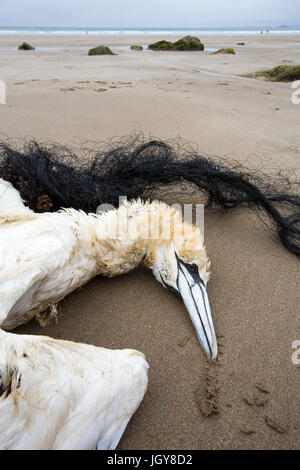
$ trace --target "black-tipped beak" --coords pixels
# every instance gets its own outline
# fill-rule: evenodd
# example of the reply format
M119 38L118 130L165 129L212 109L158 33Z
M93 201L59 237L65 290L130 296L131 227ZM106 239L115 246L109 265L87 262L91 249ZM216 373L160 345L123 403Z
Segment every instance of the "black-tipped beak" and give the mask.
M177 290L167 285L166 286L181 296L195 328L197 336L201 344L205 351L211 359L216 359L218 352L217 342L208 297L204 283L199 275L197 267L189 265L181 260L176 255L178 265L177 286Z

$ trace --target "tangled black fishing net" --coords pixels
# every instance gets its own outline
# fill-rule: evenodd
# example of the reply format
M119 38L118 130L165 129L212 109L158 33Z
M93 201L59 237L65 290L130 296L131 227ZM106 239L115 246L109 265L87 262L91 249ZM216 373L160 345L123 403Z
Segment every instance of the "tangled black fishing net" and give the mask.
M226 161L200 155L180 140L176 144L156 140L144 141L140 137L130 140L126 139L107 145L101 149L96 147L67 148L61 145L39 143L33 140L23 143L21 147L11 143L0 143L0 177L11 182L20 192L22 197L32 209L39 212L46 211L55 211L63 207L71 207L94 213L100 204L109 203L117 207L120 195L129 198L154 198L159 189L173 186L183 181L189 182L196 186L205 198L207 207L216 207L229 210L246 204L260 215L267 214L268 226L276 231L285 247L294 254L300 256L300 206L299 183L292 183L287 176L278 175L271 177L259 171L252 171L237 162L233 165L228 165Z

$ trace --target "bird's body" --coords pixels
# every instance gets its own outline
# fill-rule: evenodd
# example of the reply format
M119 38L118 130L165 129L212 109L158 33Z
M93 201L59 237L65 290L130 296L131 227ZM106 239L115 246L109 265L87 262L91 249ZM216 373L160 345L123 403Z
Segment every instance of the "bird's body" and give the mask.
M132 350L112 350L39 336L18 335L0 330L0 449L48 450L65 449L115 449L132 415L140 404L147 387L147 364L142 353Z
M153 272L157 280L166 287L177 290L183 299L196 329L200 342L213 359L217 354L217 344L205 289L210 273L210 265L199 229L183 222L181 213L162 203L134 201L115 210L96 215L70 209L52 213L36 213L25 207L19 193L10 183L0 180L0 414L0 448L9 449L114 449L118 442L130 418L143 398L147 384L147 364L142 354L133 350L114 351L38 336L19 336L6 331L26 322L60 300L98 274L113 276L128 272L143 261Z

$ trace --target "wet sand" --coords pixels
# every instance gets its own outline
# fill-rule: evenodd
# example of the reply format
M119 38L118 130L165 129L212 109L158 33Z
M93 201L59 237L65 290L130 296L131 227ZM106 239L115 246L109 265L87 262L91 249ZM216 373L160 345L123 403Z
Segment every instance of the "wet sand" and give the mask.
M205 236L208 253L212 261L212 276L208 289L220 350L217 364L208 363L202 352L183 304L155 281L152 273L141 268L117 279L97 278L61 302L59 319L42 329L33 321L15 332L46 335L113 348L135 348L145 353L150 366L148 391L140 407L131 421L119 445L119 449L294 449L300 447L300 366L292 363L292 342L300 339L300 285L299 260L291 254L269 233L255 216L246 209L223 215L216 211L205 211ZM202 37L207 48L234 47L237 55L212 55L208 52L138 52L117 48L134 44L144 45L162 38L128 37L0 37L0 79L7 83L7 105L0 105L0 132L10 138L30 136L67 143L77 143L81 140L99 140L141 132L160 138L181 137L195 144L201 152L247 162L249 166L263 165L271 169L292 168L300 175L300 106L291 103L292 85L242 78L237 75L299 60L300 36L269 36L248 37ZM87 57L87 49L101 43L110 46L117 56ZM24 40L35 46L55 49L27 52L11 50ZM187 194L185 202L199 202L197 194ZM246 46L236 46L242 40Z

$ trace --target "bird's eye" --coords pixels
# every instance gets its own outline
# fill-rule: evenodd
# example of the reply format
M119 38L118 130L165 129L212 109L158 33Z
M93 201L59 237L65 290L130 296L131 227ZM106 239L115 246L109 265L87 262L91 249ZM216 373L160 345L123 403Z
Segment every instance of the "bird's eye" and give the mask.
M198 274L198 266L194 263L192 264L190 264L189 267L192 272Z

